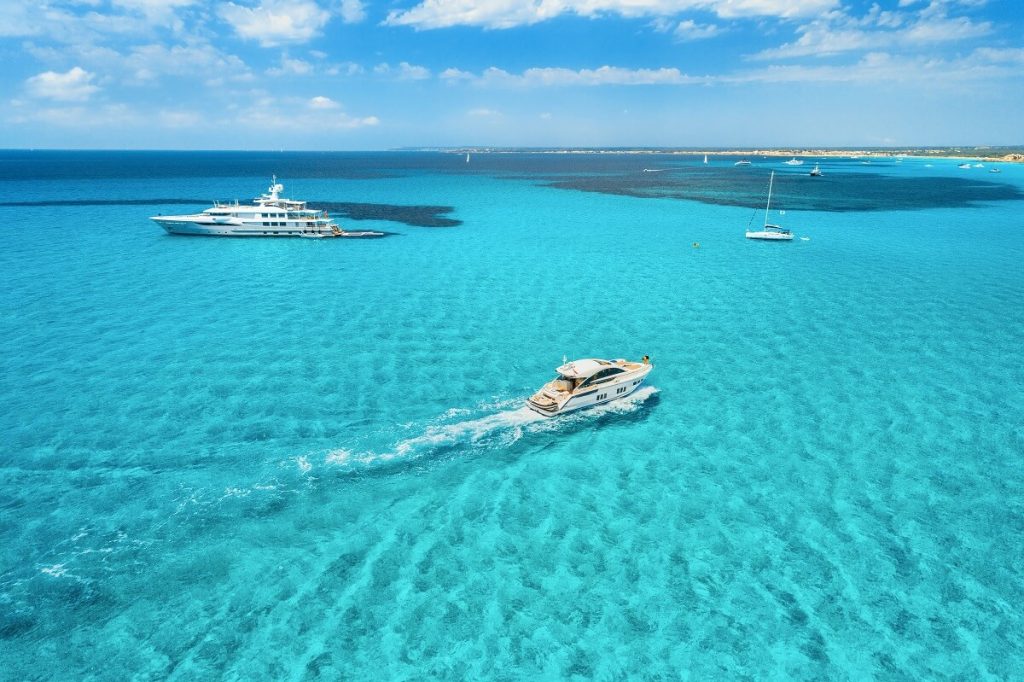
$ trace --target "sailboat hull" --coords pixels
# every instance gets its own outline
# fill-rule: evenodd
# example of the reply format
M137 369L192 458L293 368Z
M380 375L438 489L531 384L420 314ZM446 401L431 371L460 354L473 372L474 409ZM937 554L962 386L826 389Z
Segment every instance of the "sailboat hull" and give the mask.
M793 235L789 233L774 232L766 231L758 231L754 232L747 232L745 236L748 239L752 239L774 241L790 241L793 239Z

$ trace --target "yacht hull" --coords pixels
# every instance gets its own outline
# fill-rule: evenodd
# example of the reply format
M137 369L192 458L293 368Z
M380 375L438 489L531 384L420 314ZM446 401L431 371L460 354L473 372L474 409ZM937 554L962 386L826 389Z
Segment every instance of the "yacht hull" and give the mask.
M546 417L550 417L591 407L627 397L638 389L643 383L654 365L645 365L641 368L633 371L627 372L599 385L574 393L566 399L558 400L553 407L547 407L535 400L537 396L532 397L525 402L531 410Z
M236 223L220 222L200 222L182 217L169 216L153 218L167 233L177 235L208 236L298 237L309 236L327 237L341 236L340 231L336 232L326 225L277 226L271 227L256 224L248 225L240 221Z
M767 232L746 232L746 239L752 239L772 241L792 241L793 237L791 233Z

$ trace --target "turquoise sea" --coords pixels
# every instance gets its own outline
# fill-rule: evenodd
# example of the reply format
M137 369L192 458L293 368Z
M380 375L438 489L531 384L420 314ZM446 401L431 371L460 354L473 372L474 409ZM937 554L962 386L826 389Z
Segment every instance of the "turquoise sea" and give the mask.
M758 156L748 168L733 167L735 157L610 154L542 154L344 153L1 152L0 165L0 679L346 679L659 679L1012 680L1024 672L1024 165L960 169L953 159L822 159L823 177ZM275 173L289 196L327 207L347 229L389 232L379 240L236 239L169 237L148 216L205 209L213 199L249 199L265 189ZM641 357L655 363L647 386L630 399L559 419L541 420L521 406L566 357ZM776 171L772 218L805 238L779 244L744 240L744 228L762 221L769 171Z

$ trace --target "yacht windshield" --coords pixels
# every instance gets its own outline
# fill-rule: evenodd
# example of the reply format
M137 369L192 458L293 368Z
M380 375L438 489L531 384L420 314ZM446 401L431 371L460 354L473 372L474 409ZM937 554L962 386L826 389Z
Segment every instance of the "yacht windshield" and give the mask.
M601 383L612 376L623 372L623 369L615 367L611 367L609 368L600 370L587 379L583 384L589 386L597 383Z

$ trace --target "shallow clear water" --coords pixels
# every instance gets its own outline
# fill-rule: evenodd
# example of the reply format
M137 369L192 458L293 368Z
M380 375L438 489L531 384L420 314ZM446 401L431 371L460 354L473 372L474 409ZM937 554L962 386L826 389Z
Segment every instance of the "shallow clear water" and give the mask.
M0 435L0 669L14 679L53 677L586 678L1014 678L1023 671L1024 369L1024 167L960 170L953 161L822 162L826 185L769 160L738 170L725 158L703 170L695 157L488 155L400 154L100 154L4 152L0 156ZM184 208L154 200L252 197L275 171L295 199L448 208L459 226L430 228L386 220L344 221L345 227L397 233L382 240L255 240L170 237L146 218ZM533 416L521 403L566 356L637 357L647 353L656 365L646 388L628 400L551 421ZM762 199L770 168L786 214L772 217L807 239L781 245L748 241L742 234ZM635 197L637 178L657 161L678 179ZM863 196L887 197L886 210L859 210Z

